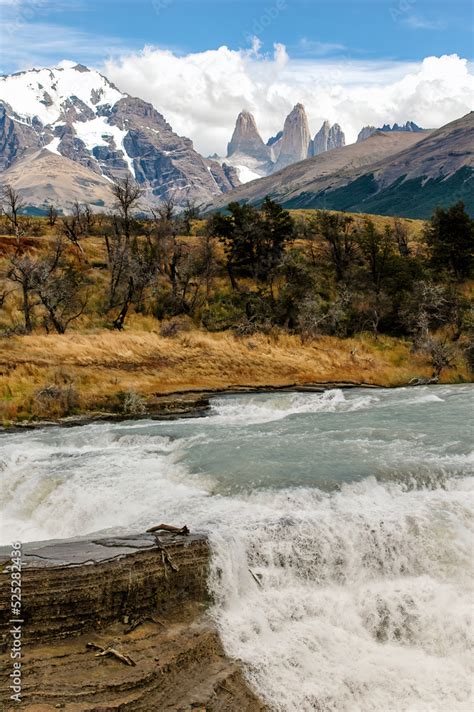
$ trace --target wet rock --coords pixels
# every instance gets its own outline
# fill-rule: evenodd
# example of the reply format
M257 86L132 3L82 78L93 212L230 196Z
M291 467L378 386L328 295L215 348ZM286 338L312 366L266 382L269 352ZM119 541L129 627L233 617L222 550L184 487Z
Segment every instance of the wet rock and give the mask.
M79 712L97 710L145 712L156 710L258 711L265 708L246 685L239 664L225 657L215 626L205 612L208 603L207 580L210 552L206 538L201 535L182 536L160 532L159 536L151 534L27 544L23 546L22 600L22 709L42 711L62 707ZM0 629L5 643L0 656L0 704L3 709L16 709L18 705L10 700L10 579L8 567L10 546L0 549Z

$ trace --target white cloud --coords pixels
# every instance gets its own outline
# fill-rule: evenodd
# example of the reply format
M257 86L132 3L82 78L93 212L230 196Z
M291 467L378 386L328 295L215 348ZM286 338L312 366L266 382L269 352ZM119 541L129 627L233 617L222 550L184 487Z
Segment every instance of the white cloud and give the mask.
M296 60L289 57L284 45L275 45L272 57L262 54L257 40L249 50L233 50L226 47L180 56L168 50L152 47L108 61L101 69L121 90L152 102L178 132L193 139L198 150L205 154L217 152L223 155L238 112L244 108L254 112L261 134L265 140L282 128L284 118L295 103L302 102L306 107L312 132L316 132L324 119L340 123L349 142L354 141L360 128L367 124L399 123L412 120L424 127L437 127L470 111L474 94L474 79L467 61L455 55L425 58L422 62L379 62L320 59Z

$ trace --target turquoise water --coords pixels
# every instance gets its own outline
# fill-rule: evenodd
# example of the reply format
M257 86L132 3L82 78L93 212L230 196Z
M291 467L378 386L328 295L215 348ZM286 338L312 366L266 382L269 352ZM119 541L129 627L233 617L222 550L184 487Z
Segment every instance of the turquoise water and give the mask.
M315 710L337 712L448 712L472 709L473 649L472 602L474 460L472 450L473 387L466 385L386 390L334 390L323 393L289 393L229 396L215 399L209 416L172 422L140 421L65 429L55 428L0 435L1 543L86 535L91 533L138 531L162 521L208 532L213 552L209 585L216 603L212 611L228 653L243 660L249 681L273 709L285 711Z

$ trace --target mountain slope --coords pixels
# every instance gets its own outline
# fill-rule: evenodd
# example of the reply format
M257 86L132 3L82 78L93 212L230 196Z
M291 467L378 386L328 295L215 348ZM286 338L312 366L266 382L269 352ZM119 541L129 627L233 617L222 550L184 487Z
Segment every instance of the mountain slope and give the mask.
M54 154L68 158L102 177L116 180L130 173L144 189L146 201L150 204L172 197L181 205L188 199L200 203L209 201L239 184L235 171L203 157L195 151L191 140L176 135L164 118L151 104L123 93L98 72L73 63L64 63L57 68L28 71L0 78L0 169L5 170L24 156L27 151L45 149Z
M474 111L465 116L431 132L412 146L384 160L375 163L361 175L355 177L344 186L336 190L325 190L314 193L310 184L308 194L293 198L288 204L309 207L324 207L374 213L400 215L417 218L428 218L438 204L446 206L460 200L464 201L469 212L474 215ZM408 135L423 137L423 132L414 132Z
M114 200L111 190L111 182L105 178L78 163L44 149L28 151L8 169L2 175L2 180L6 183L11 184L20 194L29 212L33 209L46 210L49 204L60 208L67 213L72 207L75 201L88 204L92 207L111 209Z
M438 204L448 204L463 198L469 211L474 214L474 151L474 112L467 115L437 130L414 132L377 132L365 140L301 162L267 178L247 184L215 202L216 207L222 207L229 199L257 203L268 194L287 207L326 208L426 218Z
M212 204L218 207L226 205L230 199L255 203L263 199L267 194L282 202L294 198L309 186L311 190L317 191L348 183L354 175L360 174L376 161L394 154L420 140L420 134L402 133L383 134L379 132L365 141L329 151L291 165L282 170L271 175L241 186L225 196L220 197Z

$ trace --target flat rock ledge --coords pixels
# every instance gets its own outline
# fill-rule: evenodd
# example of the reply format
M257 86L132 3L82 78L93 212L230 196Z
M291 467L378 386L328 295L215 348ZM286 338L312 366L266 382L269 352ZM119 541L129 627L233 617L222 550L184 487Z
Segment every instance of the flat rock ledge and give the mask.
M258 711L266 709L247 686L239 663L226 657L215 626L207 612L209 597L207 586L210 552L206 537L202 535L184 536L159 532L159 536L148 534L81 540L67 540L24 545L22 552L21 666L22 678L22 698L20 703L11 700L12 644L10 547L0 547L0 709L40 712L62 709L78 712L131 711L135 712L184 711L233 712Z

